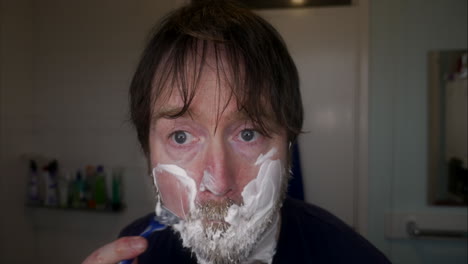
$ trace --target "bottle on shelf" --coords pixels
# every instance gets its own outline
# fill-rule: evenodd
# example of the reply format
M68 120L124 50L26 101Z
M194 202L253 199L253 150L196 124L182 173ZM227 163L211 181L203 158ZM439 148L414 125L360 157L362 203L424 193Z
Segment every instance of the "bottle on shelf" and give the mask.
M94 209L96 208L96 204L95 191L96 185L97 173L95 167L91 165L87 165L85 171L85 177L84 181L85 187L85 193L87 204L86 208Z
M63 208L66 208L71 207L71 201L70 197L72 196L71 191L70 184L72 180L72 174L69 172L66 173L60 176L58 176L59 198L59 206Z
M46 181L46 196L45 203L43 203L47 206L54 207L58 206L58 186L57 182L58 162L54 160L45 167L43 171L45 175Z
M104 171L104 167L102 166L98 166L96 174L96 178L94 188L94 195L96 203L96 209L98 209L102 210L106 208L107 204L107 196L106 179L106 175Z

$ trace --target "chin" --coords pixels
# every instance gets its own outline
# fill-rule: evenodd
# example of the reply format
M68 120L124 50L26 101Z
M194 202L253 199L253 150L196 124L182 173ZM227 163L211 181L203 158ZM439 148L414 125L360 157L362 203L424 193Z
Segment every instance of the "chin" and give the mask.
M173 228L180 234L184 247L190 248L192 252L196 255L199 263L214 263L218 264L231 263L242 263L248 260L256 246L268 229L272 226L273 220L279 213L281 203L278 201L277 205L271 209L267 215L259 222L253 224L246 221L245 224L233 226L222 219L210 217L196 217L197 213L190 216L187 220L180 223Z

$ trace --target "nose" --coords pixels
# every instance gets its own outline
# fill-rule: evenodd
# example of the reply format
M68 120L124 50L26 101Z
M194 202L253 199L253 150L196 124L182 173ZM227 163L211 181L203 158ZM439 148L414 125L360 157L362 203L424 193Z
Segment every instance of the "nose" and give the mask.
M216 143L211 145L210 145L205 154L205 168L200 185L200 191L204 192L217 197L222 197L227 195L235 189L235 170L234 162L231 158L229 147L222 143Z

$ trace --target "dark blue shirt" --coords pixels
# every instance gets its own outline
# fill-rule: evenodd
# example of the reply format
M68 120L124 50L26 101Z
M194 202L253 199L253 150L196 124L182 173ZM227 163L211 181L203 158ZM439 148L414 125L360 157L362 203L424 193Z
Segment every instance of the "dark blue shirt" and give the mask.
M281 208L281 229L273 264L288 263L311 263L315 264L324 263L374 263L379 264L390 263L386 257L368 241L339 219L323 209L288 197ZM149 246L146 252L139 256L138 264L163 263L197 263L195 255L187 248L183 248L180 236L170 228L154 233L148 238ZM147 226L150 220L154 217L153 213L137 220L128 226L121 232L120 236L132 236L140 234Z

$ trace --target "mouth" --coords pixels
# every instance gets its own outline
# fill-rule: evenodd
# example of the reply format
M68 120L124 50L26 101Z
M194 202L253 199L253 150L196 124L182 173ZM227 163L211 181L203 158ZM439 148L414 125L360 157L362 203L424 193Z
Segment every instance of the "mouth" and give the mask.
M206 218L202 220L203 225L205 229L209 229L217 231L220 230L223 232L227 230L229 228L230 224L225 221L224 219L214 218Z
M223 219L204 219L203 221L207 223L216 223L223 224L227 224L227 222Z
M227 215L229 207L235 202L231 200L218 201L210 200L211 201L206 201L201 204L198 204L197 209L198 209L194 216L196 218L200 219L202 223L204 228L208 230L227 230L229 227L231 225L224 220Z
M208 223L222 223L227 224L227 223L224 219L224 217L218 216L211 216L207 217L203 217L202 221Z

